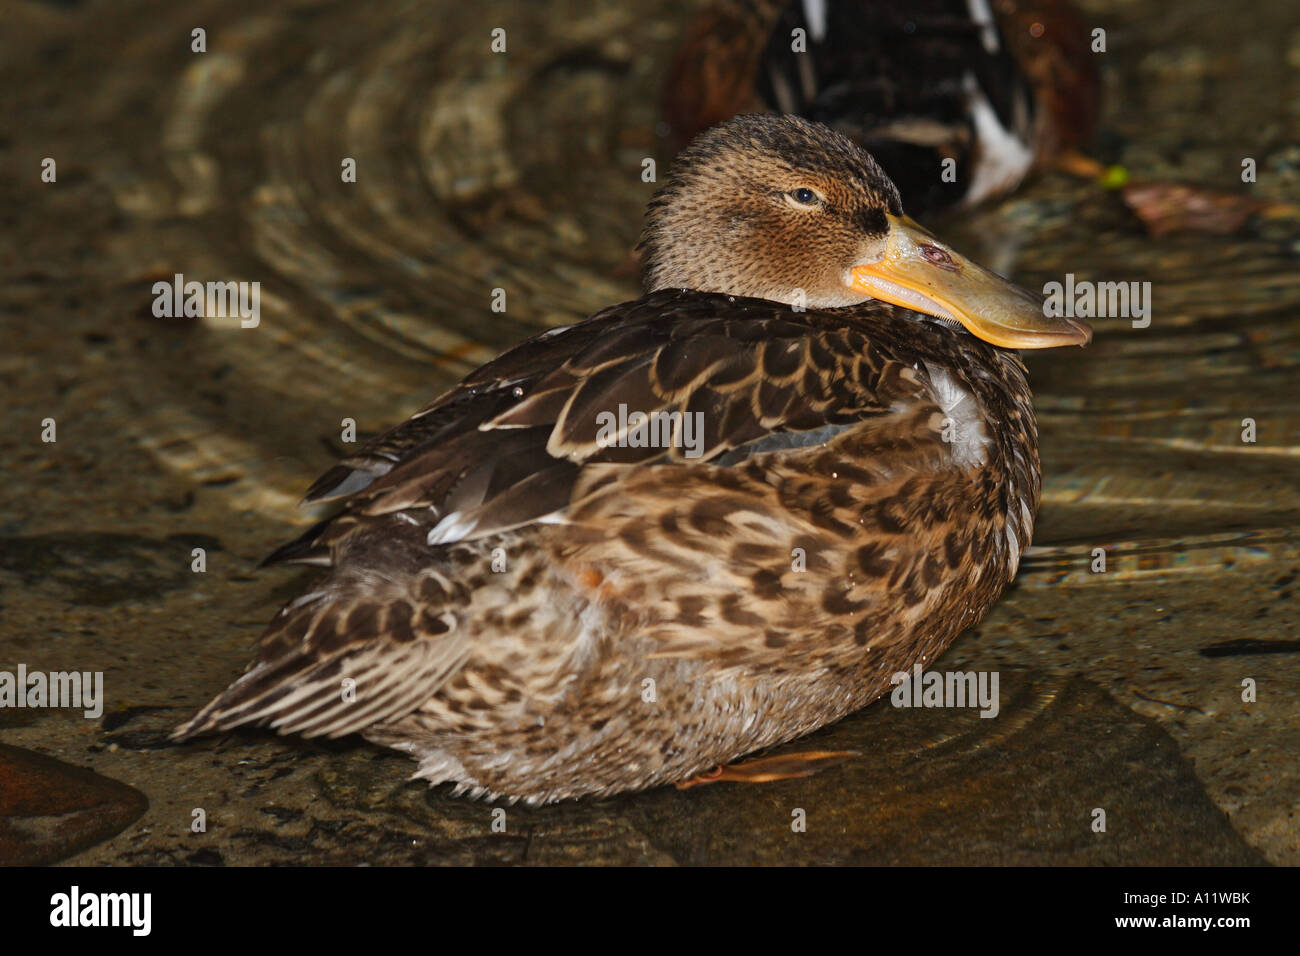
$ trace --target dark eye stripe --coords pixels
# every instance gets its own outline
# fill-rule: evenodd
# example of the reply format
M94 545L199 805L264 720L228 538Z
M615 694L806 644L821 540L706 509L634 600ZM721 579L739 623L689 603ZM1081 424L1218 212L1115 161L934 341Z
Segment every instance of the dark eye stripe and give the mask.
M859 226L867 235L885 235L888 231L888 224L884 212L878 208L871 208L860 213L858 217Z

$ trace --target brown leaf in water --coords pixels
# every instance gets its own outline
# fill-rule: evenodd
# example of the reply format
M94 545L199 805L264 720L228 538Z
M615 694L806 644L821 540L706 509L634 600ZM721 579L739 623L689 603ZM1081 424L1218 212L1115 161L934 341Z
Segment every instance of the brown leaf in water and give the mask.
M1138 181L1125 186L1121 191L1124 201L1143 223L1152 236L1161 237L1179 232L1200 232L1219 235L1228 235L1240 231L1253 216L1267 204L1243 195L1216 191L1188 184L1146 181Z

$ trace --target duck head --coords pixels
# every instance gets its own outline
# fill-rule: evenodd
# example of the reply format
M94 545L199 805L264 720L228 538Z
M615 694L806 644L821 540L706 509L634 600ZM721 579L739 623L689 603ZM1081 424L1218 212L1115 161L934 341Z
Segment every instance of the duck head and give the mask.
M651 201L641 242L646 291L679 288L765 299L813 310L854 306L875 299L959 325L977 337L1000 347L1028 349L1087 344L1092 332L1083 322L1044 315L1043 299L963 257L904 214L897 189L872 157L848 138L826 126L790 115L742 115L702 133L679 155L665 184Z

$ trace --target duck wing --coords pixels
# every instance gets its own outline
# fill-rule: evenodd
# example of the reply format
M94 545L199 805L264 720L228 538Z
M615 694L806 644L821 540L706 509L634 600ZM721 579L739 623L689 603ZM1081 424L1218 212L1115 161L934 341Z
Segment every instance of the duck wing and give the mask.
M490 536L562 520L573 503L652 465L734 464L753 454L823 444L839 431L904 405L923 410L935 403L924 363L909 361L895 340L908 321L867 322L875 308L853 309L851 316L796 312L770 302L683 291L662 291L604 311L567 330L544 333L490 363L400 426L380 436L315 484L313 498L344 496L341 509L271 558L321 564L333 569L316 589L285 606L260 640L258 659L247 673L176 733L177 738L248 723L267 724L283 733L336 737L409 714L458 671L470 653L473 627L461 626L456 611L470 603L468 579L491 550ZM632 412L669 416L656 441L634 441ZM895 316L892 307L880 306L879 318Z
M341 543L372 520L403 512L428 528L430 545L472 540L559 516L568 505L584 465L737 462L752 452L824 441L835 429L881 413L900 401L931 397L927 376L855 321L827 321L833 313L799 313L766 301L671 290L613 307L576 326L544 333L503 354L404 423L377 438L315 482L308 501L345 496L344 508L266 560L329 564Z

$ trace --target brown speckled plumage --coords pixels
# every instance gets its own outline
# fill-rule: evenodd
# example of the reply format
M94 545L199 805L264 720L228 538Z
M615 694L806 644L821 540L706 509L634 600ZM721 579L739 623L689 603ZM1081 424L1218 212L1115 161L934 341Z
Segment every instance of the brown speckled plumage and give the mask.
M893 673L933 659L998 598L1030 539L1040 488L1035 425L1020 358L943 322L872 300L836 309L741 297L745 287L707 291L665 287L514 348L320 478L309 495L342 498L342 510L272 557L328 566L325 577L272 621L249 671L178 732L179 737L251 723L313 736L356 732L418 758L420 776L470 792L538 803L679 781L835 721L887 691ZM764 203L788 176L822 178L844 223L822 227L825 255L857 255L879 241L874 211L897 206L897 197L869 159L823 128L793 120L745 117L696 151L736 181L713 201L735 209L746 250L766 239ZM598 441L598 415L621 405L633 410L704 414L699 457L680 447L611 447ZM652 212L646 238L654 262L680 261L658 279L682 278L693 244L713 250L715 262L743 254L723 237ZM681 187L701 170L687 165L665 189L660 210L707 201L708 192ZM753 124L779 123L803 145L754 145ZM798 271L800 245L774 239L775 247L754 250ZM340 692L345 677L355 682L353 701Z

